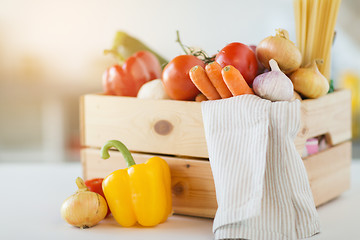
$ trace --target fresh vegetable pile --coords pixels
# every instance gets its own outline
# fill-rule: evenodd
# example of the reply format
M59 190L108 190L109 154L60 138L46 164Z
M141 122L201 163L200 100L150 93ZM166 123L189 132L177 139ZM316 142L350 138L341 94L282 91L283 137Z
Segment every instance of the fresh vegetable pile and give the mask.
M274 36L267 37L256 46L249 46L239 42L230 43L221 49L216 55L210 56L203 50L199 50L183 45L178 35L177 41L186 54L175 57L169 62L138 40L121 31L117 33L112 49L104 51L114 55L119 62L106 70L103 75L103 86L105 94L112 95L136 97L144 99L168 99L190 101L216 100L246 94L255 94L262 98L274 101L289 101L296 98L301 99L300 95L304 98L318 98L329 92L329 81L318 70L317 64L321 64L321 60L314 61L310 66L300 68L302 56L299 50L289 38L288 31L279 28Z

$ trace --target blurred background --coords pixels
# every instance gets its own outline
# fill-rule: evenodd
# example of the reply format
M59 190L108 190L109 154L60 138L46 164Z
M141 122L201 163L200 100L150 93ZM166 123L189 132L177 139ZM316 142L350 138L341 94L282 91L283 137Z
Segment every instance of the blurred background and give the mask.
M201 47L211 54L215 53L228 43L238 41L247 44L256 44L268 35L274 35L275 28L284 28L289 31L291 40L295 41L295 26L293 2L288 0L275 0L271 1L259 0L249 1L243 0L231 1L187 0L177 1L155 0L150 1L140 0L127 1L123 0L75 0L54 1L48 0L0 0L0 162L46 162L79 161L79 97L84 94L102 92L101 76L105 69L116 61L111 57L103 55L103 50L111 47L116 30L123 30L140 39L169 60L182 52L180 47L175 43L176 29L180 31L182 41L188 45ZM355 95L359 97L360 56L360 0L343 0L340 9L336 29L337 33L333 49L332 76L337 87L342 87L345 80L357 83L357 87L351 87ZM360 157L359 131L359 108L354 108L354 157Z

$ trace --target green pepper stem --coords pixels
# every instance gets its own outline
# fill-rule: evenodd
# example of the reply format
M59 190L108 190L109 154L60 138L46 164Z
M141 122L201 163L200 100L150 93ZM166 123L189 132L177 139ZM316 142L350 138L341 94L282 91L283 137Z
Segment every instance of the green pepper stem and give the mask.
M112 147L116 148L123 156L127 164L127 167L131 167L131 166L136 164L130 152L125 145L121 142L117 140L110 140L102 147L101 152L101 158L106 159L108 159L110 156L108 150Z

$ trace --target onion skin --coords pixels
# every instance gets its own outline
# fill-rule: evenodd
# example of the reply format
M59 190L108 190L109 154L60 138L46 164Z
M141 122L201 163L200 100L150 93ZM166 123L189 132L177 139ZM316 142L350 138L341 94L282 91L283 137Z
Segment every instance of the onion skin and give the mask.
M81 178L78 178L76 181L80 189L73 195L67 198L63 203L61 207L61 215L64 220L71 225L78 227L82 229L92 227L105 218L108 210L107 204L104 198L100 195L94 192L89 191ZM85 187L81 186L80 188L81 180Z
M301 98L300 94L295 91L294 90L294 94L291 100L292 101L298 100L302 101L302 96Z
M256 48L256 55L258 60L268 69L270 68L269 63L270 59L274 59L278 64L280 69L286 74L288 74L294 71L300 67L302 59L302 56L300 51L293 42L289 40L288 33L286 30L278 29L276 35L277 36L270 36L266 38L259 43Z
M295 90L305 97L315 99L313 98L318 98L322 96L327 94L329 90L329 83L327 79L322 75L318 69L315 61L313 61L312 66L305 68L300 68L291 74L290 78L293 83Z

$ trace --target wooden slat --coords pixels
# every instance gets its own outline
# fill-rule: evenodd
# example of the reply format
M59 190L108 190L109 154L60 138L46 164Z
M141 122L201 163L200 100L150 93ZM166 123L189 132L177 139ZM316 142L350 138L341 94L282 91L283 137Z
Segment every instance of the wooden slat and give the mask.
M166 157L161 156L169 163L172 177L173 207L175 213L194 216L209 217L214 217L217 207L215 188L209 161L203 160L194 160L186 158ZM346 142L322 152L304 159L304 163L308 173L311 188L314 196L315 204L318 206L336 197L349 188L350 176L351 150L351 142ZM125 162L122 156L119 152L114 151L110 153L111 158L107 160L101 160L99 154L101 150L87 148L82 150L82 159L85 179L89 179L99 177L104 177L113 171L120 168L126 168ZM142 163L154 155L133 153L136 163Z
M208 158L208 154L203 125L200 103L193 102L166 100L145 100L127 97L107 96L96 94L90 94L83 97L82 103L83 115L81 137L83 146L99 148L107 141L111 139L118 139L124 142L130 150L138 152ZM325 134L332 146L351 139L351 114L350 91L342 90L324 96L318 99L302 101L301 109L302 113L302 126L295 141L298 152L302 153L307 139Z
M207 157L208 155L204 131L200 104L196 102L191 102L167 100L146 100L134 98L98 95L85 95L84 98L85 103L84 110L85 125L83 134L85 135L84 145L92 147L100 147L107 141L111 139L118 139L125 143L130 150L141 152L191 156L196 157Z
M350 183L351 153L351 142L349 141L331 148L318 154L316 154L304 159L304 164L307 170L309 179L315 202L316 202L317 206L321 205L338 196L350 187Z
M310 183L313 194L314 200L317 206L322 205L331 200L339 196L344 192L350 188L350 167L343 167L332 173L324 176Z
M301 112L302 110L302 126L295 141L299 153L301 153L305 145L306 140L310 138L322 135L326 135L328 141L330 145L336 145L340 143L351 139L351 93L347 90L342 90L324 96L320 98L311 100L306 100L302 101Z

